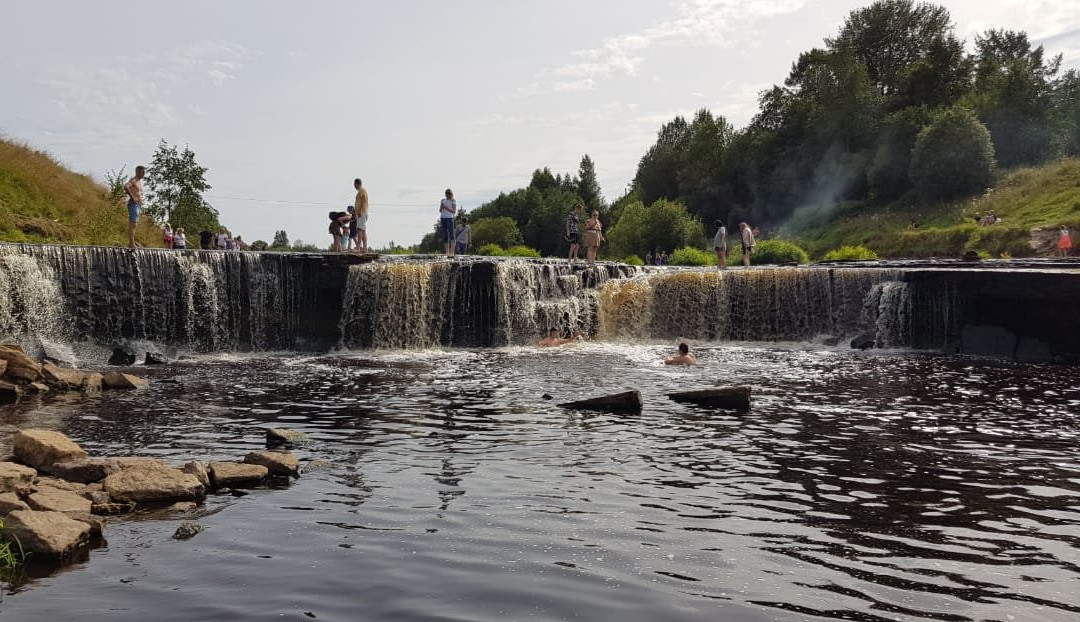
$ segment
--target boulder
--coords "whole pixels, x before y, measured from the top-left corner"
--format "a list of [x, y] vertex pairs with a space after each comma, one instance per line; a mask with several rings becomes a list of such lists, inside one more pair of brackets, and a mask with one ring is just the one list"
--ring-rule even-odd
[[672, 393], [668, 394], [669, 399], [677, 402], [690, 403], [698, 406], [733, 410], [746, 411], [750, 409], [751, 388], [747, 386], [733, 386]]
[[31, 492], [43, 489], [50, 489], [67, 491], [82, 494], [86, 490], [86, 485], [81, 483], [71, 482], [57, 478], [45, 476], [39, 476], [34, 483]]
[[210, 488], [211, 483], [209, 473], [205, 465], [199, 461], [192, 461], [185, 464], [181, 469], [185, 473], [195, 476], [202, 485], [206, 488]]
[[107, 476], [103, 483], [104, 490], [114, 500], [138, 503], [189, 500], [197, 499], [203, 496], [205, 489], [196, 477], [173, 468], [147, 464], [124, 469]]
[[128, 348], [126, 347], [115, 347], [112, 352], [111, 356], [108, 360], [108, 364], [113, 365], [131, 365], [135, 364], [136, 358], [136, 353]]
[[205, 528], [201, 525], [188, 521], [183, 521], [172, 537], [178, 540], [186, 540], [191, 538], [201, 532]]
[[13, 492], [0, 493], [0, 516], [4, 516], [13, 511], [18, 510], [24, 510], [29, 509], [29, 506], [19, 498], [17, 494]]
[[104, 374], [103, 379], [104, 388], [109, 389], [132, 389], [147, 386], [149, 382], [140, 377], [115, 371]]
[[97, 490], [93, 491], [87, 490], [82, 493], [84, 497], [90, 500], [94, 504], [100, 504], [109, 503], [112, 501], [110, 495], [102, 490], [100, 491]]
[[103, 387], [103, 380], [104, 376], [101, 373], [93, 372], [84, 374], [83, 379], [82, 389], [89, 393], [93, 393], [100, 392]]
[[4, 529], [0, 532], [0, 536], [13, 540], [17, 540], [23, 551], [31, 553], [38, 557], [51, 558], [63, 557], [87, 543], [91, 527], [85, 523], [73, 519], [60, 512], [27, 510], [17, 510], [10, 513], [5, 519]]
[[147, 365], [161, 365], [169, 363], [167, 359], [162, 353], [149, 351], [145, 353], [144, 364]]
[[272, 448], [282, 445], [296, 445], [308, 442], [308, 437], [302, 432], [285, 428], [270, 428], [266, 430], [266, 442], [267, 446]]
[[265, 466], [252, 464], [244, 464], [232, 462], [211, 462], [209, 467], [211, 482], [215, 488], [231, 487], [257, 484], [267, 477], [269, 471]]
[[0, 492], [13, 492], [28, 491], [31, 487], [37, 475], [37, 471], [29, 467], [11, 462], [0, 462]]
[[42, 511], [91, 513], [92, 502], [76, 492], [54, 489], [42, 489], [29, 495], [26, 500], [31, 509]]
[[254, 451], [248, 454], [244, 459], [244, 463], [259, 465], [266, 467], [270, 475], [283, 475], [288, 476], [297, 474], [299, 470], [299, 462], [293, 454], [283, 451], [277, 451], [266, 450], [262, 451]]
[[147, 467], [163, 467], [165, 466], [162, 460], [157, 458], [130, 456], [132, 457], [113, 457], [103, 459], [106, 477], [113, 474], [127, 469]]
[[5, 343], [0, 345], [0, 359], [6, 360], [7, 364], [5, 375], [8, 379], [21, 380], [28, 382], [35, 382], [41, 378], [41, 372], [40, 365], [26, 354], [25, 350], [18, 344]]
[[875, 336], [871, 334], [861, 334], [852, 339], [850, 345], [852, 349], [865, 350], [875, 347]]
[[75, 443], [63, 434], [55, 431], [38, 429], [26, 429], [17, 431], [13, 438], [13, 452], [16, 458], [24, 464], [38, 468], [60, 462], [82, 459], [86, 458], [86, 453]]
[[20, 398], [25, 392], [21, 385], [15, 384], [4, 380], [0, 380], [0, 399]]
[[47, 384], [59, 389], [72, 390], [79, 390], [84, 384], [85, 374], [78, 370], [62, 368], [50, 362], [46, 362], [42, 364], [41, 372], [44, 379]]
[[100, 537], [103, 533], [104, 528], [107, 522], [105, 519], [88, 512], [77, 512], [72, 511], [63, 513], [67, 516], [72, 519], [88, 525], [90, 529], [90, 535], [94, 537]]
[[626, 392], [560, 404], [557, 405], [563, 408], [583, 410], [595, 410], [608, 412], [631, 413], [639, 413], [642, 408], [642, 399], [639, 391], [634, 390]]
[[106, 477], [105, 464], [104, 460], [100, 459], [85, 458], [81, 459], [55, 463], [41, 467], [42, 471], [66, 481], [87, 484], [100, 481]]

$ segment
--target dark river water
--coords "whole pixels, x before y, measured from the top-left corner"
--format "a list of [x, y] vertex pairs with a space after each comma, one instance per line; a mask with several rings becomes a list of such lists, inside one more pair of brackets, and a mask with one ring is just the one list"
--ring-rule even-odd
[[[674, 370], [657, 363], [670, 347], [583, 344], [556, 349], [241, 356], [197, 359], [143, 371], [156, 380], [147, 390], [0, 408], [5, 446], [14, 427], [47, 426], [65, 431], [93, 455], [153, 454], [175, 461], [237, 459], [264, 444], [264, 427], [290, 427], [307, 433], [311, 441], [296, 451], [302, 461], [319, 461], [288, 487], [255, 489], [248, 496], [212, 495], [198, 511], [205, 530], [187, 542], [170, 539], [182, 516], [167, 513], [109, 522], [106, 544], [71, 566], [5, 583], [0, 620], [619, 620], [1080, 620], [1080, 369], [890, 352], [860, 353], [807, 346], [729, 345], [699, 348], [700, 367]], [[670, 402], [663, 393], [719, 384], [749, 383], [756, 390], [751, 413], [715, 412]], [[639, 388], [647, 402], [641, 415], [570, 412], [555, 406], [557, 401]]]

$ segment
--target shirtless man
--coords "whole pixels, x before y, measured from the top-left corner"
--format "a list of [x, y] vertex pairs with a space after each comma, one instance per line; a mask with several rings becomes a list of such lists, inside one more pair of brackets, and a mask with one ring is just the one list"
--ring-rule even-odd
[[668, 357], [663, 361], [667, 365], [696, 365], [697, 361], [695, 356], [689, 353], [689, 346], [684, 342], [679, 344], [678, 349], [679, 355]]
[[[368, 253], [368, 247], [367, 225], [368, 217], [368, 204], [369, 202], [367, 190], [363, 188], [361, 179], [357, 178], [354, 181], [354, 187], [357, 191], [355, 200], [353, 217], [358, 236], [357, 243], [357, 251], [363, 253]], [[352, 222], [349, 227], [353, 226]]]
[[141, 165], [136, 167], [134, 177], [125, 184], [124, 189], [129, 198], [127, 203], [128, 213], [128, 225], [129, 247], [136, 248], [135, 236], [135, 232], [143, 202], [142, 180], [145, 175], [145, 167]]
[[550, 328], [547, 337], [536, 341], [535, 345], [539, 347], [551, 347], [564, 345], [575, 341], [584, 334], [580, 329], [569, 338], [562, 338], [558, 336], [558, 332], [556, 328]]

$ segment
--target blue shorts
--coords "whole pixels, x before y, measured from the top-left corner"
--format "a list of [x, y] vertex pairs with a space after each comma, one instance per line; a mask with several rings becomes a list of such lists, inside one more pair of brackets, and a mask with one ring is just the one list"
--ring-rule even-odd
[[455, 239], [454, 226], [454, 220], [451, 216], [450, 218], [440, 217], [440, 225], [445, 237], [447, 243], [454, 243]]
[[127, 206], [128, 210], [129, 222], [136, 223], [138, 220], [141, 208], [141, 205], [129, 199]]
[[455, 242], [455, 254], [465, 254], [467, 250], [467, 245], [463, 242]]

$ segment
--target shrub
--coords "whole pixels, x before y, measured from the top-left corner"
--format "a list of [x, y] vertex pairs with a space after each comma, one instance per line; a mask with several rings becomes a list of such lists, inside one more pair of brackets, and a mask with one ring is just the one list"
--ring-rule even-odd
[[638, 266], [644, 266], [644, 260], [637, 255], [632, 255], [627, 256], [623, 259], [623, 263], [627, 265]]
[[874, 260], [879, 259], [878, 255], [873, 251], [861, 245], [853, 246], [848, 245], [827, 252], [822, 259], [824, 261], [865, 260]]
[[970, 110], [963, 108], [953, 108], [942, 113], [929, 125], [920, 132], [913, 148], [910, 167], [910, 177], [922, 197], [933, 200], [968, 195], [982, 191], [992, 183], [995, 169], [994, 148], [989, 131]]
[[[806, 251], [795, 243], [785, 240], [777, 239], [759, 240], [754, 247], [751, 257], [751, 264], [760, 265], [794, 263], [804, 264], [809, 263], [809, 257]], [[732, 265], [739, 265], [742, 261], [741, 245], [737, 243], [728, 253], [728, 263]]]
[[504, 256], [540, 258], [541, 254], [538, 250], [522, 245], [517, 245], [506, 249]]
[[482, 256], [502, 256], [506, 254], [506, 250], [498, 244], [491, 243], [480, 246], [475, 253]]
[[474, 245], [481, 247], [491, 244], [506, 248], [523, 244], [523, 238], [515, 221], [508, 217], [491, 217], [487, 218], [480, 218], [471, 223], [471, 240]]
[[716, 260], [715, 255], [694, 247], [686, 246], [676, 250], [669, 256], [669, 265], [696, 266], [706, 266], [714, 264]]

